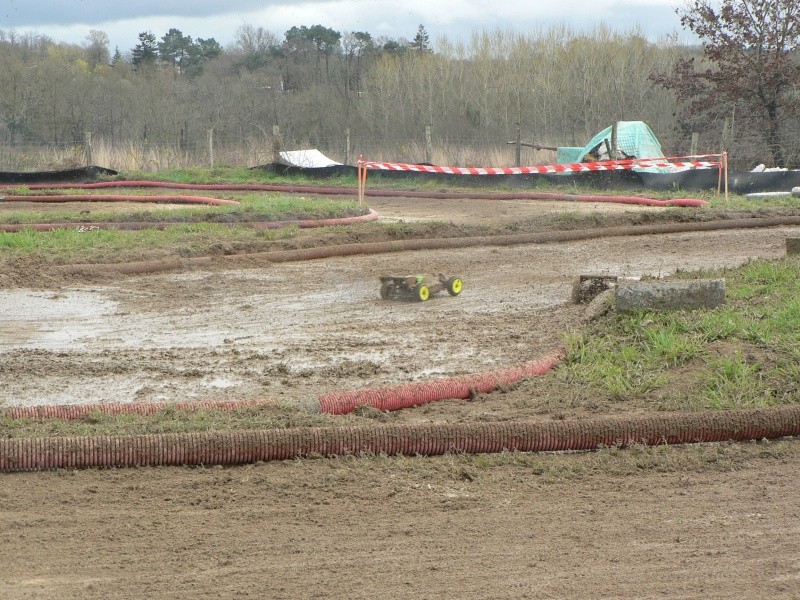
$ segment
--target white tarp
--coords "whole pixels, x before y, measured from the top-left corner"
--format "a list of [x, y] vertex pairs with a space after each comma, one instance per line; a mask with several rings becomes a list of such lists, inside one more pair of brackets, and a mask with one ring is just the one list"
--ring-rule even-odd
[[334, 166], [338, 166], [342, 164], [331, 159], [322, 154], [318, 149], [308, 149], [307, 150], [285, 151], [279, 152], [279, 164], [296, 167], [307, 168], [318, 168]]

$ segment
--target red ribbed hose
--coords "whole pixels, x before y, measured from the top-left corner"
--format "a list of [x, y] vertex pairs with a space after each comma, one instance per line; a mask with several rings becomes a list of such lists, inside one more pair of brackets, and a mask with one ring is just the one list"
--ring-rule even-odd
[[521, 380], [527, 377], [541, 375], [555, 367], [563, 356], [560, 352], [518, 366], [505, 368], [482, 373], [431, 381], [417, 382], [382, 388], [369, 388], [324, 394], [319, 397], [320, 412], [332, 414], [348, 414], [360, 406], [367, 405], [383, 411], [393, 411], [446, 399], [469, 399], [475, 392], [488, 393], [495, 389]]
[[612, 417], [573, 421], [470, 423], [256, 430], [207, 433], [48, 438], [0, 439], [0, 471], [46, 470], [60, 468], [204, 465], [233, 465], [318, 455], [333, 456], [367, 453], [395, 455], [438, 455], [450, 452], [489, 453], [511, 450], [528, 452], [543, 451], [592, 450], [600, 447], [641, 443], [649, 445], [769, 439], [800, 434], [800, 406], [694, 413], [658, 414], [646, 416]]
[[118, 202], [151, 203], [192, 204], [219, 205], [237, 205], [241, 203], [236, 200], [224, 199], [200, 196], [147, 195], [130, 195], [84, 194], [46, 194], [42, 195], [8, 195], [0, 197], [0, 200], [7, 202], [31, 202], [54, 203], [83, 202]]
[[679, 199], [661, 200], [636, 196], [598, 195], [579, 195], [548, 193], [534, 193], [538, 197], [535, 199], [548, 200], [584, 202], [602, 202], [665, 207], [702, 207], [710, 204], [706, 200], [698, 199], [685, 198]]
[[[84, 222], [5, 224], [0, 224], [0, 231], [10, 233], [18, 232], [27, 229], [38, 231], [50, 231], [60, 229], [85, 229], [89, 228], [98, 229], [138, 230], [149, 229], [163, 229], [167, 227], [186, 223], [170, 222], [138, 222]], [[380, 216], [371, 208], [367, 214], [357, 216], [314, 220], [310, 219], [287, 221], [246, 221], [217, 223], [226, 226], [243, 226], [258, 229], [278, 229], [283, 227], [294, 226], [301, 228], [310, 228], [349, 225], [377, 220]]]
[[[707, 201], [700, 199], [683, 199], [663, 200], [634, 196], [570, 194], [551, 192], [533, 192], [519, 191], [499, 193], [467, 192], [437, 192], [402, 190], [377, 189], [373, 188], [366, 193], [370, 197], [400, 197], [442, 199], [529, 200], [549, 200], [579, 202], [606, 202], [668, 207], [672, 206], [689, 207], [700, 207], [708, 205]], [[155, 188], [209, 190], [227, 191], [266, 191], [328, 195], [353, 195], [353, 189], [345, 187], [322, 187], [303, 185], [269, 184], [234, 184], [228, 183], [206, 184], [188, 184], [140, 180], [138, 181], [114, 181], [79, 184], [33, 184], [26, 187], [30, 189], [85, 189], [150, 187]]]

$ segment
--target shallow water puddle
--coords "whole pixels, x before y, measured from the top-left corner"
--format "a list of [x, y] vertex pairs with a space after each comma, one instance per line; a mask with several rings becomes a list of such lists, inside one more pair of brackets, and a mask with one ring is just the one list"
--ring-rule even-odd
[[103, 331], [103, 325], [105, 318], [116, 313], [117, 303], [93, 292], [79, 291], [56, 292], [24, 290], [0, 290], [0, 351], [15, 348], [42, 348], [50, 350], [73, 350], [87, 340]]

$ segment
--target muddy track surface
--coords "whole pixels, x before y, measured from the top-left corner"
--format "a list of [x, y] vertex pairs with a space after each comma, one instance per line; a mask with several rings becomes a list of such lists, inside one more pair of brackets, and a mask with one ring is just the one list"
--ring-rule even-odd
[[[798, 453], [792, 444], [779, 458], [754, 448], [727, 472], [682, 475], [679, 467], [595, 478], [588, 467], [569, 482], [541, 476], [550, 469], [547, 462], [514, 461], [488, 466], [458, 458], [288, 462], [229, 469], [151, 469], [0, 475], [0, 596], [12, 598], [200, 597], [333, 598], [639, 597], [722, 598], [735, 594], [789, 598], [799, 588], [797, 478], [782, 476], [800, 467]], [[584, 310], [569, 304], [572, 281], [580, 273], [644, 276], [742, 264], [752, 259], [782, 256], [786, 235], [799, 235], [796, 227], [600, 239], [570, 243], [405, 252], [303, 262], [207, 268], [94, 281], [60, 280], [50, 288], [16, 279], [0, 291], [0, 377], [5, 405], [272, 398], [290, 406], [310, 406], [320, 393], [371, 385], [393, 384], [494, 369], [542, 356], [561, 346], [563, 335], [580, 322]], [[565, 207], [556, 203], [411, 202], [389, 198], [372, 204], [387, 221], [497, 225]], [[501, 420], [541, 417], [542, 405], [528, 402], [522, 389], [473, 400], [441, 403], [386, 416], [396, 422]], [[379, 275], [421, 273], [460, 274], [466, 287], [459, 297], [440, 294], [425, 303], [383, 301], [379, 296]], [[594, 210], [654, 211], [659, 209], [601, 207]]]
[[[666, 276], [675, 271], [739, 265], [753, 258], [781, 256], [789, 228], [602, 239], [571, 243], [406, 252], [267, 265], [244, 269], [202, 269], [119, 278], [100, 284], [66, 286], [56, 290], [0, 289], [2, 372], [8, 405], [122, 401], [172, 401], [267, 398], [292, 403], [309, 403], [322, 393], [370, 385], [384, 385], [490, 370], [537, 358], [560, 348], [564, 335], [581, 320], [582, 309], [569, 303], [573, 279], [582, 272], [632, 276]], [[462, 276], [466, 287], [457, 298], [441, 293], [424, 303], [380, 300], [379, 277], [385, 274], [411, 274], [428, 272]]]

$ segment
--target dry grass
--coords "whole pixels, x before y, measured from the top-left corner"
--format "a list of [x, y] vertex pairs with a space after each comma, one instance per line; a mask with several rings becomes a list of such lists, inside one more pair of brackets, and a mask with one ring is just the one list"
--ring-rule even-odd
[[[123, 172], [159, 172], [177, 169], [206, 168], [212, 165], [212, 156], [207, 145], [182, 149], [175, 145], [162, 145], [133, 142], [113, 144], [101, 139], [93, 141], [90, 154], [81, 143], [60, 147], [28, 145], [12, 148], [0, 146], [0, 170], [11, 171], [59, 170], [84, 166], [89, 163]], [[364, 153], [364, 159], [380, 162], [431, 163], [439, 165], [469, 167], [494, 167], [513, 166], [515, 162], [515, 147], [512, 143], [504, 147], [439, 143], [435, 144], [429, 157], [424, 143], [413, 141], [405, 144], [387, 143], [370, 145], [369, 151]], [[213, 166], [248, 167], [272, 163], [274, 157], [271, 140], [253, 140], [246, 144], [237, 145], [213, 144]], [[524, 165], [551, 164], [555, 162], [555, 152], [546, 150], [535, 150], [523, 147], [520, 162]], [[361, 152], [355, 149], [348, 158], [343, 148], [320, 148], [322, 152], [335, 161], [353, 165]], [[292, 146], [285, 149], [294, 150], [309, 146]]]

